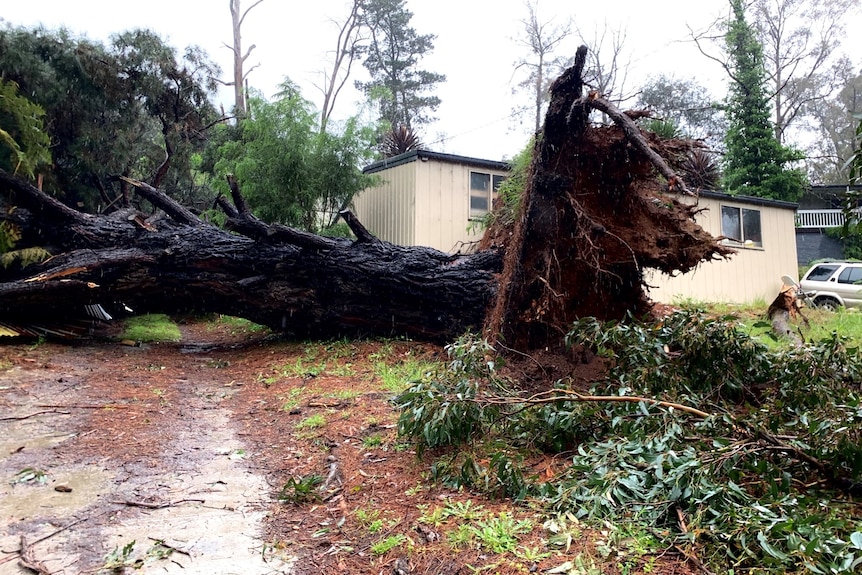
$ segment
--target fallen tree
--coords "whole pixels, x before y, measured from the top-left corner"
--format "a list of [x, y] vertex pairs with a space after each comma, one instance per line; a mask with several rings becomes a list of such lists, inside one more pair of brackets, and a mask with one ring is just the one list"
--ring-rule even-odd
[[[0, 319], [8, 322], [46, 322], [70, 316], [86, 305], [120, 300], [139, 311], [214, 312], [244, 317], [297, 337], [330, 337], [346, 335], [401, 335], [444, 342], [470, 329], [485, 327], [489, 336], [525, 348], [558, 343], [573, 319], [586, 315], [609, 319], [647, 311], [649, 303], [644, 290], [644, 269], [655, 268], [667, 273], [686, 272], [703, 261], [730, 253], [692, 221], [696, 208], [679, 202], [667, 193], [689, 193], [664, 157], [683, 154], [688, 144], [661, 141], [637, 128], [632, 119], [594, 92], [584, 96], [582, 74], [586, 48], [580, 48], [574, 65], [555, 82], [543, 132], [539, 135], [521, 213], [513, 230], [490, 229], [478, 254], [450, 255], [425, 247], [401, 247], [376, 239], [348, 211], [343, 214], [356, 240], [326, 238], [258, 220], [248, 208], [235, 181], [231, 183], [232, 203], [221, 197], [216, 202], [227, 215], [226, 230], [211, 225], [146, 183], [126, 180], [159, 211], [149, 216], [128, 208], [103, 217], [81, 213], [45, 195], [26, 181], [0, 173], [0, 194], [6, 198], [5, 222], [20, 232], [22, 246], [43, 246], [53, 255], [49, 260], [19, 269], [0, 270]], [[593, 109], [608, 115], [615, 124], [595, 126], [588, 119]]]

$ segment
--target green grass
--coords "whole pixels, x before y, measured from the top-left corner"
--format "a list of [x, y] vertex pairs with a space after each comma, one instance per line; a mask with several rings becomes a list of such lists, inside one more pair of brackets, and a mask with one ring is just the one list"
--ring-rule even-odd
[[248, 334], [265, 332], [269, 330], [267, 327], [243, 318], [218, 314], [211, 322], [212, 325], [210, 329], [215, 329], [220, 326], [224, 326], [228, 328], [231, 334], [235, 335], [244, 334]]
[[326, 422], [324, 415], [320, 414], [315, 414], [304, 419], [295, 425], [296, 430], [305, 430], [316, 429], [324, 426]]
[[377, 361], [374, 365], [374, 374], [379, 380], [383, 389], [394, 392], [401, 392], [411, 384], [426, 379], [441, 367], [439, 363], [419, 360], [412, 358], [408, 358], [395, 364], [387, 361]]
[[148, 314], [129, 318], [125, 323], [125, 328], [120, 338], [141, 342], [149, 343], [160, 342], [179, 342], [182, 337], [178, 327], [171, 318], [164, 314]]

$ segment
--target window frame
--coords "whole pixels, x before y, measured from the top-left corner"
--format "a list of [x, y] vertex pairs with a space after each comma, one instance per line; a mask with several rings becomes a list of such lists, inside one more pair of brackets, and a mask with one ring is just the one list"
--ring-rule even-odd
[[[760, 209], [750, 208], [739, 206], [720, 204], [720, 215], [721, 235], [725, 237], [722, 241], [723, 244], [739, 248], [763, 250], [764, 248], [762, 218]], [[731, 237], [725, 226], [725, 211], [735, 210], [736, 214], [736, 221], [735, 225], [739, 238]], [[757, 229], [755, 233], [749, 228], [747, 235], [746, 230], [751, 224], [751, 220], [746, 221], [746, 216], [756, 214]]]
[[[503, 181], [507, 180], [507, 176], [490, 172], [486, 172], [474, 169], [468, 169], [468, 216], [469, 220], [482, 220], [493, 208], [493, 203], [498, 194], [498, 190]], [[482, 190], [473, 187], [474, 179], [474, 175], [487, 177], [488, 190], [484, 199], [486, 203], [487, 209], [477, 208], [473, 207], [474, 191], [486, 192]], [[475, 194], [476, 198], [481, 194]]]

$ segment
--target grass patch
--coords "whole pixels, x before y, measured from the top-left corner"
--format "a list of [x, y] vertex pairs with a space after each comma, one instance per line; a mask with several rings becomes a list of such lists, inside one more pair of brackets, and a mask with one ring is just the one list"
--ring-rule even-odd
[[300, 430], [308, 430], [317, 429], [326, 425], [326, 420], [323, 414], [315, 414], [304, 419], [295, 425], [295, 429]]
[[119, 338], [148, 343], [165, 342], [179, 342], [182, 337], [178, 327], [171, 318], [164, 314], [148, 314], [132, 317], [126, 320], [124, 331]]
[[226, 327], [232, 335], [244, 335], [270, 332], [269, 328], [263, 325], [257, 324], [249, 320], [243, 318], [225, 315], [217, 315], [210, 323], [209, 330], [212, 331], [221, 327]]
[[439, 363], [424, 361], [413, 358], [408, 358], [402, 361], [394, 363], [389, 363], [385, 361], [377, 361], [374, 365], [374, 375], [380, 382], [382, 388], [387, 391], [398, 393], [411, 385], [428, 379], [442, 367]]

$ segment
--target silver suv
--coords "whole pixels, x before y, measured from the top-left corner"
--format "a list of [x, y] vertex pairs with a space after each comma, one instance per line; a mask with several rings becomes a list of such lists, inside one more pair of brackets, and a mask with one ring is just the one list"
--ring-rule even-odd
[[850, 307], [862, 307], [862, 262], [825, 262], [816, 264], [805, 274], [800, 283], [802, 292], [818, 306], [826, 308], [835, 309], [841, 306]]

